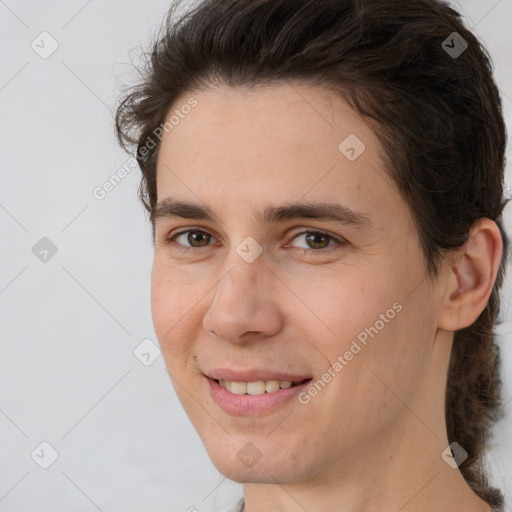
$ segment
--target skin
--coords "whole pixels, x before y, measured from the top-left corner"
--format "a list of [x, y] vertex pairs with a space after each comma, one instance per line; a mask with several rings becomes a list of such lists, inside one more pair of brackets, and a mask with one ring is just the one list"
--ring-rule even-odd
[[[162, 139], [157, 168], [158, 202], [170, 197], [209, 206], [219, 217], [219, 222], [166, 217], [157, 218], [152, 283], [152, 309], [154, 325], [166, 364], [180, 401], [219, 471], [234, 481], [243, 482], [247, 511], [374, 511], [393, 512], [454, 511], [489, 512], [489, 506], [470, 490], [459, 471], [450, 467], [440, 456], [448, 445], [445, 426], [444, 395], [453, 331], [473, 323], [488, 302], [503, 249], [497, 224], [485, 218], [477, 222], [466, 245], [444, 262], [436, 279], [428, 279], [416, 229], [410, 211], [384, 170], [381, 146], [370, 124], [338, 97], [321, 88], [293, 83], [247, 90], [218, 87], [194, 93], [198, 105]], [[203, 373], [222, 366], [239, 369], [266, 368], [310, 375], [316, 380], [347, 350], [358, 334], [374, 324], [396, 302], [403, 308], [307, 405], [294, 400], [269, 413], [247, 417], [225, 414], [212, 399]], [[254, 215], [266, 206], [303, 201], [338, 203], [369, 216], [372, 227], [361, 229], [331, 221], [303, 219], [268, 225]], [[355, 134], [367, 147], [355, 161], [348, 160], [337, 147], [350, 134]], [[250, 235], [264, 251], [249, 264], [234, 249]], [[250, 441], [262, 456], [251, 468], [242, 463], [237, 452]], [[207, 238], [201, 244], [182, 236], [170, 243], [165, 240], [183, 228], [200, 229]], [[304, 232], [321, 230], [345, 242], [319, 238], [315, 247]], [[336, 247], [322, 256], [318, 248]], [[183, 96], [173, 107], [186, 103], [189, 96]]]

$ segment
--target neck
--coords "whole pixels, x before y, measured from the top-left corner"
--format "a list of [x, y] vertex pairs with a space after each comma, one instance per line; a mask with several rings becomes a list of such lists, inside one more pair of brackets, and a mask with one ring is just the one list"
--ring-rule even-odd
[[[328, 512], [450, 512], [461, 510], [468, 512], [491, 512], [491, 507], [473, 492], [458, 469], [450, 466], [441, 455], [448, 445], [444, 411], [446, 382], [442, 380], [446, 370], [437, 364], [432, 364], [437, 370], [426, 373], [423, 385], [412, 403], [404, 404], [403, 411], [390, 426], [357, 446], [348, 444], [343, 451], [333, 451], [329, 461], [324, 460], [295, 479], [293, 467], [300, 467], [300, 454], [295, 454], [291, 468], [281, 480], [275, 475], [269, 475], [264, 483], [249, 483], [244, 485], [245, 512], [303, 512], [307, 510], [320, 510]], [[446, 361], [450, 347], [450, 343], [443, 343], [442, 334], [433, 351], [433, 358]]]
[[[452, 512], [459, 509], [468, 512], [491, 512], [490, 506], [476, 495], [467, 484], [459, 470], [451, 468], [440, 456], [448, 444], [447, 439], [438, 439], [423, 426], [420, 436], [413, 441], [404, 442], [402, 429], [398, 430], [395, 436], [386, 443], [379, 440], [368, 445], [366, 454], [349, 453], [340, 465], [334, 464], [312, 480], [282, 484], [277, 480], [272, 484], [244, 484], [245, 512], [303, 512], [307, 510], [317, 510], [337, 512], [373, 512], [377, 510], [381, 512]], [[385, 448], [375, 452], [384, 443]]]

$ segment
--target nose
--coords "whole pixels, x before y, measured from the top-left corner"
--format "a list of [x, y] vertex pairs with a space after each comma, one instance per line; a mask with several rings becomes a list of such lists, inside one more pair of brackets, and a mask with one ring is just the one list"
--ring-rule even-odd
[[236, 254], [223, 276], [217, 284], [213, 298], [203, 318], [203, 328], [212, 335], [220, 339], [239, 344], [244, 344], [255, 338], [259, 339], [275, 335], [282, 327], [283, 320], [275, 292], [275, 285], [278, 280], [272, 270], [267, 267], [260, 258], [249, 264]]

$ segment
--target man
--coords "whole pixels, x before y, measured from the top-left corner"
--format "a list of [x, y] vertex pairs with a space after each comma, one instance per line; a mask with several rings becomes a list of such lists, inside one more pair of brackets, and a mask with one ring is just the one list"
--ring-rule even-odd
[[236, 510], [258, 511], [446, 511], [485, 512], [502, 509], [502, 493], [489, 486], [482, 464], [485, 442], [500, 406], [497, 348], [493, 337], [508, 241], [502, 227], [505, 132], [500, 99], [484, 49], [451, 8], [438, 0], [244, 0], [206, 0], [176, 23], [174, 4], [152, 53], [145, 79], [118, 107], [116, 129], [123, 145], [135, 144], [143, 175], [141, 197], [150, 214], [156, 244], [152, 280], [152, 308], [155, 330], [176, 392], [215, 466], [229, 479], [244, 483], [244, 495]]

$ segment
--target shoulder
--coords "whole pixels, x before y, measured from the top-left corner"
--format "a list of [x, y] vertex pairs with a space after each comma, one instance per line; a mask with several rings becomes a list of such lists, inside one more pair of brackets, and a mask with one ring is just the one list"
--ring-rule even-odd
[[242, 497], [237, 503], [230, 508], [227, 509], [221, 512], [243, 512], [244, 510], [244, 498]]

